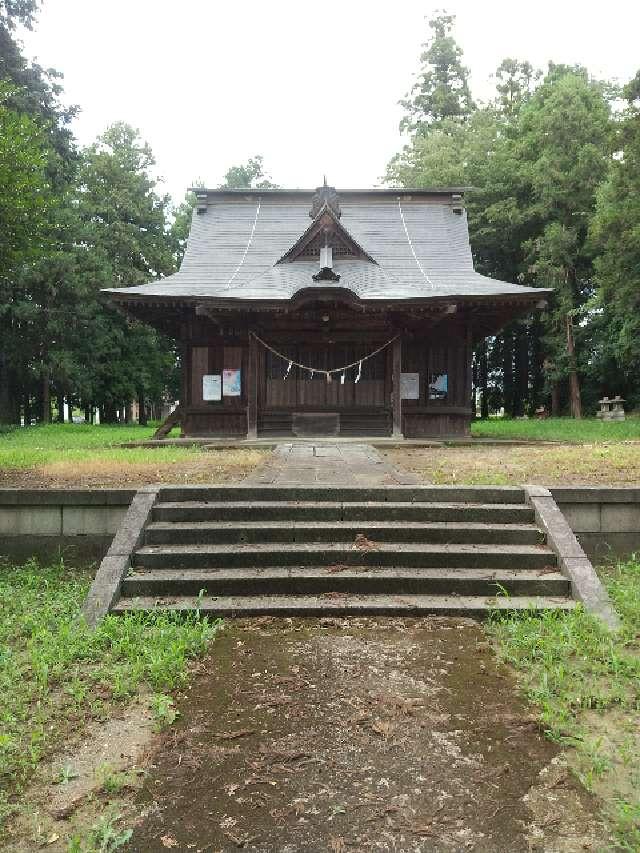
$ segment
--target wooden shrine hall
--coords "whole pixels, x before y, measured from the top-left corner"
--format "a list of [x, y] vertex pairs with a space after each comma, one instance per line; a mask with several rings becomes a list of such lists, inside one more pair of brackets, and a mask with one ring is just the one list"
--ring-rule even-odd
[[197, 201], [185, 255], [179, 272], [162, 280], [135, 287], [107, 290], [112, 300], [136, 318], [177, 339], [181, 347], [183, 375], [180, 414], [183, 435], [231, 437], [332, 435], [416, 437], [466, 435], [471, 423], [472, 351], [485, 337], [496, 334], [505, 323], [542, 306], [548, 291], [498, 281], [474, 272], [462, 189], [383, 189], [338, 191], [325, 185], [314, 190], [195, 190]]

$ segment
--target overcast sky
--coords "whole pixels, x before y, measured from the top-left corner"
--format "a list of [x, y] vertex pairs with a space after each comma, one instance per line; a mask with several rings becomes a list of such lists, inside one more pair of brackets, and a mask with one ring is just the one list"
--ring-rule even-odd
[[320, 183], [325, 172], [330, 183], [342, 188], [378, 185], [388, 159], [400, 148], [398, 99], [406, 93], [418, 68], [419, 49], [429, 33], [424, 19], [443, 6], [457, 15], [456, 36], [464, 50], [475, 98], [488, 99], [494, 91], [491, 76], [502, 59], [509, 55], [544, 67], [548, 60], [585, 64], [595, 75], [627, 81], [640, 67], [637, 43], [640, 26], [640, 2], [613, 0], [605, 4], [578, 0], [450, 0], [446, 4], [410, 0], [326, 0], [318, 4], [286, 0], [44, 0], [36, 31], [23, 35], [27, 54], [63, 72], [66, 100], [82, 107], [74, 131], [82, 144], [90, 143], [111, 122], [122, 119], [137, 127], [152, 146], [167, 189], [178, 201], [195, 178], [216, 186], [229, 166], [261, 153], [272, 179], [282, 186], [311, 187]]

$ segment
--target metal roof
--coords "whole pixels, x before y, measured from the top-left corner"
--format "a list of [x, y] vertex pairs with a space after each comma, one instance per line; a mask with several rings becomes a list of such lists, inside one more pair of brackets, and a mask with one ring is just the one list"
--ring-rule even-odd
[[[548, 291], [502, 282], [474, 272], [465, 211], [453, 213], [451, 200], [462, 189], [452, 188], [438, 190], [392, 190], [340, 191], [341, 225], [373, 259], [335, 258], [334, 269], [341, 276], [337, 286], [351, 291], [364, 300], [387, 300], [427, 298], [521, 296], [536, 299]], [[300, 290], [316, 285], [311, 277], [318, 271], [318, 261], [313, 258], [299, 258], [292, 262], [277, 263], [308, 228], [312, 190], [245, 190], [199, 191], [202, 213], [195, 212], [186, 252], [179, 272], [162, 280], [135, 287], [107, 290], [118, 301], [193, 297], [238, 300], [289, 300]]]

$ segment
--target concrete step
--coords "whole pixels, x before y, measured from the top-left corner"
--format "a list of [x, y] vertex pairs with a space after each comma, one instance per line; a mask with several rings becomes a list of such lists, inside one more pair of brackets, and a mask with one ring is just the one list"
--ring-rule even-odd
[[569, 582], [560, 572], [541, 570], [507, 570], [491, 571], [465, 568], [455, 569], [428, 568], [404, 569], [355, 566], [347, 570], [332, 572], [325, 567], [256, 569], [252, 568], [197, 570], [168, 569], [147, 571], [133, 571], [123, 581], [122, 596], [197, 596], [202, 591], [209, 596], [233, 596], [316, 595], [332, 592], [363, 594], [386, 594], [492, 596], [504, 591], [511, 595], [568, 596], [570, 592]]
[[407, 542], [505, 544], [543, 544], [544, 536], [535, 525], [507, 524], [490, 524], [474, 522], [461, 522], [369, 521], [365, 523], [349, 521], [338, 521], [331, 523], [320, 521], [275, 521], [207, 522], [156, 522], [148, 525], [145, 531], [145, 545], [292, 542], [353, 542], [360, 533], [375, 542]]
[[360, 502], [364, 501], [381, 502], [457, 502], [492, 503], [525, 503], [525, 492], [521, 487], [469, 486], [422, 486], [418, 485], [402, 486], [352, 487], [318, 485], [314, 486], [269, 486], [223, 485], [219, 486], [170, 486], [162, 487], [159, 498], [163, 502], [215, 502], [242, 501], [253, 502], [259, 492], [261, 501], [301, 501]]
[[257, 544], [252, 543], [227, 545], [185, 545], [143, 546], [132, 555], [132, 565], [137, 568], [157, 569], [310, 566], [354, 565], [407, 567], [486, 568], [491, 570], [502, 569], [541, 569], [556, 565], [556, 558], [551, 550], [541, 545], [498, 545], [406, 543], [375, 543], [375, 548], [369, 550], [348, 546], [343, 543], [279, 543]]
[[492, 610], [518, 610], [535, 611], [572, 609], [576, 603], [570, 598], [517, 596], [510, 597], [394, 595], [347, 595], [338, 593], [318, 596], [284, 596], [196, 597], [161, 598], [147, 597], [121, 598], [112, 611], [116, 613], [139, 610], [198, 611], [207, 616], [256, 616], [263, 615], [286, 616], [347, 616], [370, 615], [391, 616], [432, 615], [485, 616]]
[[153, 520], [160, 522], [251, 521], [289, 520], [294, 521], [393, 521], [452, 522], [473, 522], [505, 524], [512, 523], [523, 524], [532, 523], [534, 519], [533, 509], [525, 504], [492, 504], [449, 502], [369, 502], [293, 501], [260, 501], [251, 502], [223, 501], [206, 502], [197, 501], [159, 502], [153, 509]]

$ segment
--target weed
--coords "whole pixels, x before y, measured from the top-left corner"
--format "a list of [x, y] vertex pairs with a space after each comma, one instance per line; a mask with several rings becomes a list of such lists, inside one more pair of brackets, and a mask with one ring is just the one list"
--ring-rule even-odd
[[68, 847], [68, 853], [114, 853], [124, 847], [132, 837], [132, 830], [128, 829], [124, 830], [118, 828], [117, 824], [123, 816], [119, 814], [107, 814], [102, 817], [92, 828], [86, 840], [76, 834], [71, 840]]
[[[78, 615], [90, 581], [90, 574], [71, 570], [62, 562], [45, 568], [32, 560], [19, 568], [0, 563], [0, 754], [0, 829], [10, 811], [7, 793], [19, 793], [40, 762], [57, 748], [71, 731], [77, 732], [88, 720], [106, 718], [112, 705], [128, 700], [144, 687], [160, 695], [185, 683], [188, 660], [204, 652], [219, 626], [194, 614], [187, 617], [164, 612], [132, 613], [122, 617], [108, 616], [91, 632]], [[170, 705], [163, 710], [166, 720], [175, 712]]]
[[96, 776], [99, 782], [101, 788], [106, 794], [113, 795], [118, 794], [128, 787], [132, 786], [130, 775], [124, 772], [115, 771], [110, 764], [106, 763], [99, 766], [96, 771]]
[[66, 765], [59, 768], [59, 769], [53, 780], [53, 784], [67, 784], [78, 777], [78, 774], [70, 765]]
[[151, 710], [155, 720], [156, 726], [156, 730], [159, 731], [173, 724], [180, 714], [174, 706], [173, 699], [169, 696], [162, 694], [156, 694], [152, 697], [151, 704]]
[[640, 707], [640, 560], [634, 559], [602, 570], [604, 581], [621, 618], [622, 629], [612, 633], [596, 618], [581, 607], [569, 612], [549, 611], [541, 615], [492, 612], [488, 627], [496, 642], [498, 656], [515, 668], [522, 688], [529, 699], [537, 705], [548, 737], [558, 743], [575, 749], [577, 775], [586, 788], [604, 798], [606, 810], [623, 850], [640, 850], [640, 789], [635, 776], [640, 773], [640, 755], [632, 734]]

